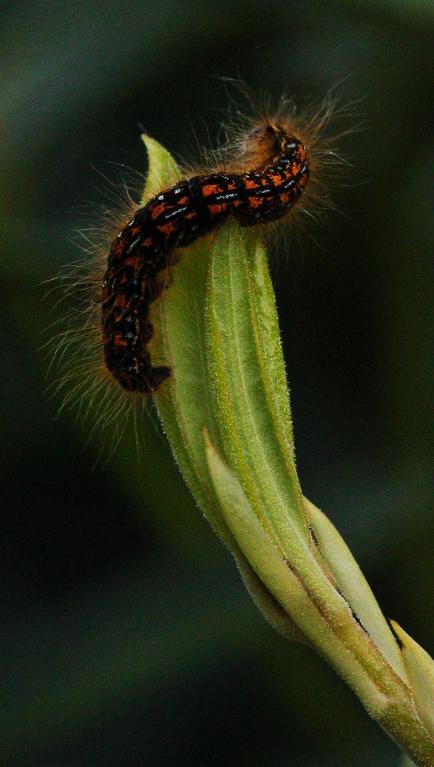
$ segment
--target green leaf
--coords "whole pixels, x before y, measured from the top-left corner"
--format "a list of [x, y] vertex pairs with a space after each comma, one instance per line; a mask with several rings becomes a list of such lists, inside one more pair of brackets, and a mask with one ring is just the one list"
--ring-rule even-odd
[[373, 711], [384, 710], [386, 703], [385, 697], [372, 681], [366, 672], [353, 658], [330, 624], [324, 620], [322, 613], [298, 576], [291, 568], [283, 553], [269, 535], [256, 514], [235, 474], [223, 459], [205, 432], [206, 454], [212, 480], [225, 518], [247, 560], [262, 581], [296, 626], [339, 670], [361, 695], [369, 701]]
[[404, 631], [395, 621], [391, 621], [394, 630], [402, 644], [402, 656], [410, 678], [416, 705], [419, 715], [428, 731], [434, 739], [434, 664], [433, 660], [427, 652]]
[[261, 578], [274, 593], [284, 593], [295, 598], [300, 591], [300, 585], [294, 575], [288, 567], [282, 553], [276, 546], [259, 520], [235, 474], [223, 460], [205, 432], [205, 443], [206, 455], [211, 477], [222, 511], [227, 522], [247, 559]]
[[408, 683], [408, 676], [403, 664], [399, 648], [370, 588], [350, 550], [329, 519], [305, 497], [304, 502], [308, 514], [321, 552], [336, 579], [337, 585], [356, 614], [372, 639], [383, 655], [403, 681]]
[[[264, 251], [259, 235], [252, 237], [240, 232], [239, 227], [230, 222], [221, 228], [216, 237], [203, 238], [188, 248], [182, 250], [180, 262], [175, 269], [176, 276], [167, 294], [152, 307], [151, 316], [156, 331], [150, 349], [154, 364], [170, 365], [172, 372], [170, 379], [155, 396], [160, 418], [182, 472], [193, 494], [214, 528], [233, 550], [233, 542], [220, 515], [204, 457], [201, 430], [205, 424], [217, 444], [228, 444], [224, 428], [226, 422], [216, 406], [216, 399], [221, 402], [221, 391], [215, 383], [216, 366], [209, 354], [210, 344], [205, 335], [204, 317], [218, 311], [224, 321], [218, 325], [232, 338], [228, 349], [237, 365], [232, 365], [231, 375], [237, 377], [241, 366], [242, 376], [252, 384], [248, 393], [250, 423], [245, 420], [239, 435], [246, 445], [251, 445], [251, 472], [258, 471], [263, 485], [262, 500], [269, 499], [270, 517], [283, 520], [279, 526], [308, 540], [308, 529], [294, 462], [291, 421], [283, 358], [281, 350], [275, 302]], [[228, 259], [237, 260], [242, 276], [237, 292], [242, 301], [245, 294], [245, 277], [249, 283], [249, 300], [252, 304], [250, 317], [256, 324], [246, 324], [248, 339], [232, 332], [234, 315], [229, 312], [224, 319], [222, 306], [216, 308], [213, 297], [226, 300], [224, 310], [231, 307], [224, 290], [213, 290]], [[180, 173], [169, 153], [148, 137], [143, 136], [149, 156], [149, 175], [143, 199], [174, 182]], [[245, 239], [249, 244], [252, 266], [247, 275], [243, 270], [245, 259]], [[246, 357], [236, 360], [237, 350], [244, 349], [250, 357], [251, 369], [245, 373]], [[243, 397], [231, 403], [239, 415], [243, 412], [247, 399]]]
[[146, 148], [148, 156], [148, 171], [140, 205], [145, 205], [148, 200], [163, 190], [168, 188], [175, 184], [179, 179], [181, 174], [176, 162], [169, 152], [160, 144], [157, 141], [146, 134], [142, 134], [141, 138]]
[[201, 239], [182, 252], [182, 260], [176, 268], [175, 277], [166, 295], [152, 306], [151, 316], [156, 334], [149, 346], [154, 364], [168, 365], [171, 369], [171, 375], [155, 394], [155, 400], [163, 427], [184, 478], [198, 504], [213, 528], [230, 548], [234, 550], [232, 537], [219, 511], [219, 505], [210, 479], [203, 446], [202, 427], [206, 425], [210, 432], [217, 435], [212, 408], [212, 399], [206, 361], [206, 345], [204, 321], [207, 274], [211, 254], [208, 241]]
[[305, 545], [310, 537], [295, 466], [288, 395], [275, 303], [261, 234], [242, 231], [235, 222], [229, 221], [217, 233], [210, 265], [207, 305], [207, 355], [212, 384], [215, 411], [224, 454], [229, 462], [236, 470], [256, 513], [281, 541], [297, 536]]
[[[213, 235], [199, 239], [193, 246], [182, 249], [170, 289], [151, 306], [151, 317], [155, 331], [150, 347], [153, 363], [168, 365], [172, 374], [156, 392], [155, 399], [163, 427], [187, 484], [210, 523], [239, 561], [244, 548], [222, 506], [222, 500], [210, 475], [202, 434], [204, 427], [243, 489], [260, 526], [292, 569], [300, 600], [288, 600], [288, 593], [280, 594], [249, 559], [251, 566], [264, 581], [266, 587], [310, 640], [320, 645], [326, 654], [324, 626], [319, 616], [326, 613], [335, 629], [327, 628], [328, 648], [338, 642], [335, 634], [354, 641], [354, 649], [368, 666], [379, 662], [366, 656], [366, 637], [356, 624], [347, 603], [337, 591], [315, 556], [295, 467], [287, 387], [274, 298], [261, 236], [242, 229], [229, 220]], [[150, 173], [163, 155], [150, 146]], [[336, 653], [346, 668], [347, 662], [337, 648]]]
[[[201, 239], [182, 251], [182, 261], [176, 268], [176, 280], [167, 279], [171, 290], [151, 306], [151, 318], [154, 328], [154, 336], [149, 347], [154, 365], [169, 365], [172, 374], [155, 395], [155, 401], [163, 428], [167, 436], [175, 458], [190, 490], [214, 530], [234, 554], [237, 548], [230, 533], [221, 517], [209, 477], [203, 449], [201, 430], [205, 422], [212, 428], [212, 420], [205, 359], [205, 337], [203, 324], [207, 271], [211, 252], [205, 240]], [[180, 178], [180, 171], [174, 159], [167, 150], [151, 137], [143, 133], [142, 138], [148, 152], [148, 174], [142, 198], [142, 205], [162, 190], [174, 185]]]

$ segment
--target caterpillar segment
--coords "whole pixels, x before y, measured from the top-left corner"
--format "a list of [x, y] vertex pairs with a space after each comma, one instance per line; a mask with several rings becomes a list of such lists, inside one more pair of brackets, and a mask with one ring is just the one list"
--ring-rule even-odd
[[219, 172], [190, 178], [155, 196], [143, 207], [139, 208], [113, 241], [108, 256], [102, 291], [102, 336], [106, 367], [123, 388], [129, 391], [152, 394], [171, 373], [167, 366], [153, 366], [148, 347], [154, 331], [149, 317], [150, 307], [162, 292], [164, 283], [160, 272], [174, 265], [179, 257], [178, 251], [210, 232], [229, 216], [234, 216], [243, 227], [273, 222], [285, 216], [299, 201], [309, 177], [309, 160], [307, 148], [283, 128], [275, 125], [266, 125], [251, 131], [245, 141], [247, 145], [263, 145], [267, 147], [268, 158], [259, 166], [241, 173]]

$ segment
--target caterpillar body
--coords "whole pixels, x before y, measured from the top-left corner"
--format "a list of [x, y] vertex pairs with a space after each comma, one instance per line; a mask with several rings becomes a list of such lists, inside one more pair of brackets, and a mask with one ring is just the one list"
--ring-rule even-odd
[[[177, 264], [185, 247], [210, 233], [231, 215], [243, 227], [258, 227], [265, 237], [281, 222], [280, 231], [288, 230], [286, 220], [291, 219], [291, 231], [304, 220], [319, 217], [331, 205], [330, 192], [342, 178], [342, 159], [336, 151], [337, 142], [345, 132], [335, 134], [328, 131], [338, 118], [346, 116], [346, 108], [338, 110], [333, 95], [299, 113], [291, 101], [283, 97], [272, 112], [267, 104], [260, 105], [246, 92], [249, 107], [244, 112], [234, 104], [226, 115], [220, 140], [215, 151], [203, 151], [200, 164], [173, 170], [164, 176], [178, 180], [169, 188], [158, 182], [158, 167], [149, 167], [150, 179], [146, 185], [154, 196], [141, 205], [136, 201], [145, 181], [141, 174], [133, 200], [124, 181], [113, 185], [108, 206], [103, 203], [100, 216], [95, 206], [80, 233], [86, 257], [65, 266], [61, 273], [50, 280], [61, 301], [68, 301], [67, 311], [57, 319], [62, 328], [49, 340], [50, 366], [56, 365], [60, 375], [51, 384], [52, 392], [63, 394], [61, 408], [72, 405], [81, 419], [92, 424], [91, 433], [108, 429], [115, 443], [132, 420], [137, 439], [139, 419], [144, 410], [152, 419], [151, 396], [159, 390], [164, 397], [164, 383], [172, 373], [166, 361], [157, 362], [153, 345], [153, 305], [177, 276]], [[158, 144], [148, 137], [147, 147], [158, 152]]]
[[150, 307], [163, 290], [162, 271], [175, 264], [178, 258], [177, 251], [210, 232], [230, 214], [243, 226], [266, 224], [282, 218], [299, 200], [309, 179], [310, 163], [308, 148], [285, 127], [275, 123], [268, 122], [251, 130], [244, 139], [242, 152], [251, 157], [261, 156], [266, 159], [251, 169], [239, 173], [222, 171], [190, 178], [155, 196], [143, 207], [136, 210], [131, 220], [119, 231], [110, 248], [102, 289], [102, 337], [106, 368], [125, 390], [152, 394], [171, 373], [166, 366], [153, 367], [148, 347], [154, 331], [149, 317]]

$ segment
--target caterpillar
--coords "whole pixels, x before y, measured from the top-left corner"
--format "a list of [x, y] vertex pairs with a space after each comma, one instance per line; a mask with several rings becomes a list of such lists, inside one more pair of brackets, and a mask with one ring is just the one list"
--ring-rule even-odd
[[162, 284], [158, 277], [159, 273], [177, 261], [177, 249], [187, 246], [199, 237], [206, 235], [231, 214], [243, 227], [271, 222], [283, 217], [299, 200], [309, 179], [309, 157], [307, 147], [283, 126], [270, 123], [253, 129], [245, 139], [245, 152], [263, 147], [268, 158], [262, 165], [242, 173], [219, 172], [190, 178], [155, 196], [143, 207], [136, 210], [132, 218], [115, 237], [110, 249], [103, 281], [102, 302], [102, 331], [105, 363], [108, 370], [125, 390], [152, 394], [170, 374], [170, 368], [163, 366], [153, 367], [147, 346], [154, 332], [149, 316], [150, 304], [161, 294]]
[[[50, 385], [53, 394], [63, 393], [61, 408], [72, 405], [82, 421], [91, 421], [90, 434], [109, 430], [114, 445], [132, 421], [136, 435], [143, 410], [152, 418], [152, 396], [170, 375], [170, 368], [152, 361], [153, 305], [176, 277], [177, 263], [188, 243], [207, 236], [230, 215], [243, 227], [259, 227], [264, 237], [274, 231], [294, 231], [297, 222], [318, 217], [331, 205], [329, 193], [337, 179], [341, 183], [343, 159], [336, 152], [337, 141], [355, 128], [335, 134], [328, 129], [339, 118], [353, 117], [347, 106], [338, 109], [333, 94], [299, 114], [290, 100], [283, 96], [274, 111], [269, 104], [258, 105], [248, 92], [243, 91], [249, 103], [247, 114], [234, 102], [222, 125], [223, 133], [215, 151], [200, 154], [200, 163], [181, 168], [177, 182], [168, 189], [151, 178], [152, 198], [141, 204], [137, 202], [145, 181], [140, 173], [128, 183], [112, 183], [108, 204], [102, 204], [99, 217], [94, 205], [84, 227], [78, 232], [85, 255], [49, 281], [61, 301], [68, 301], [68, 310], [58, 315], [59, 331], [47, 342], [51, 366], [56, 366], [60, 373]], [[133, 200], [129, 188], [138, 189]], [[289, 217], [291, 228], [283, 226]]]

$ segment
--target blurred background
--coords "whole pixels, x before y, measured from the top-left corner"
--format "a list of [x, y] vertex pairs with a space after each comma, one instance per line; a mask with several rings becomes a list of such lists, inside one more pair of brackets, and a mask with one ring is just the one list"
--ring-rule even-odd
[[355, 110], [367, 128], [344, 139], [342, 149], [354, 165], [334, 194], [339, 213], [331, 211], [320, 225], [308, 226], [272, 259], [291, 391], [299, 472], [305, 495], [329, 514], [359, 561], [386, 615], [394, 618], [428, 650], [432, 649], [430, 554], [432, 549], [428, 391], [431, 377], [429, 263], [434, 237], [431, 201], [434, 152], [432, 94], [434, 4], [428, 0], [349, 0], [342, 2], [275, 0], [80, 1], [3, 2], [0, 15], [2, 145], [1, 150], [1, 308], [4, 327], [0, 349], [2, 448], [0, 764], [33, 767], [208, 765], [212, 767], [355, 767], [399, 764], [399, 751], [368, 717], [354, 696], [320, 658], [274, 634], [251, 604], [230, 558], [193, 505], [161, 435], [144, 419], [145, 457], [139, 464], [129, 432], [115, 451], [102, 452], [99, 433], [88, 440], [90, 426], [47, 394], [47, 326], [65, 311], [54, 306], [41, 283], [81, 256], [76, 231], [92, 224], [99, 207], [121, 183], [125, 166], [144, 173], [147, 167], [138, 124], [180, 157], [194, 154], [194, 135], [214, 147], [229, 93], [218, 77], [242, 77], [253, 90], [279, 96], [284, 89], [299, 102], [322, 97], [339, 82], [344, 103], [359, 101]]

